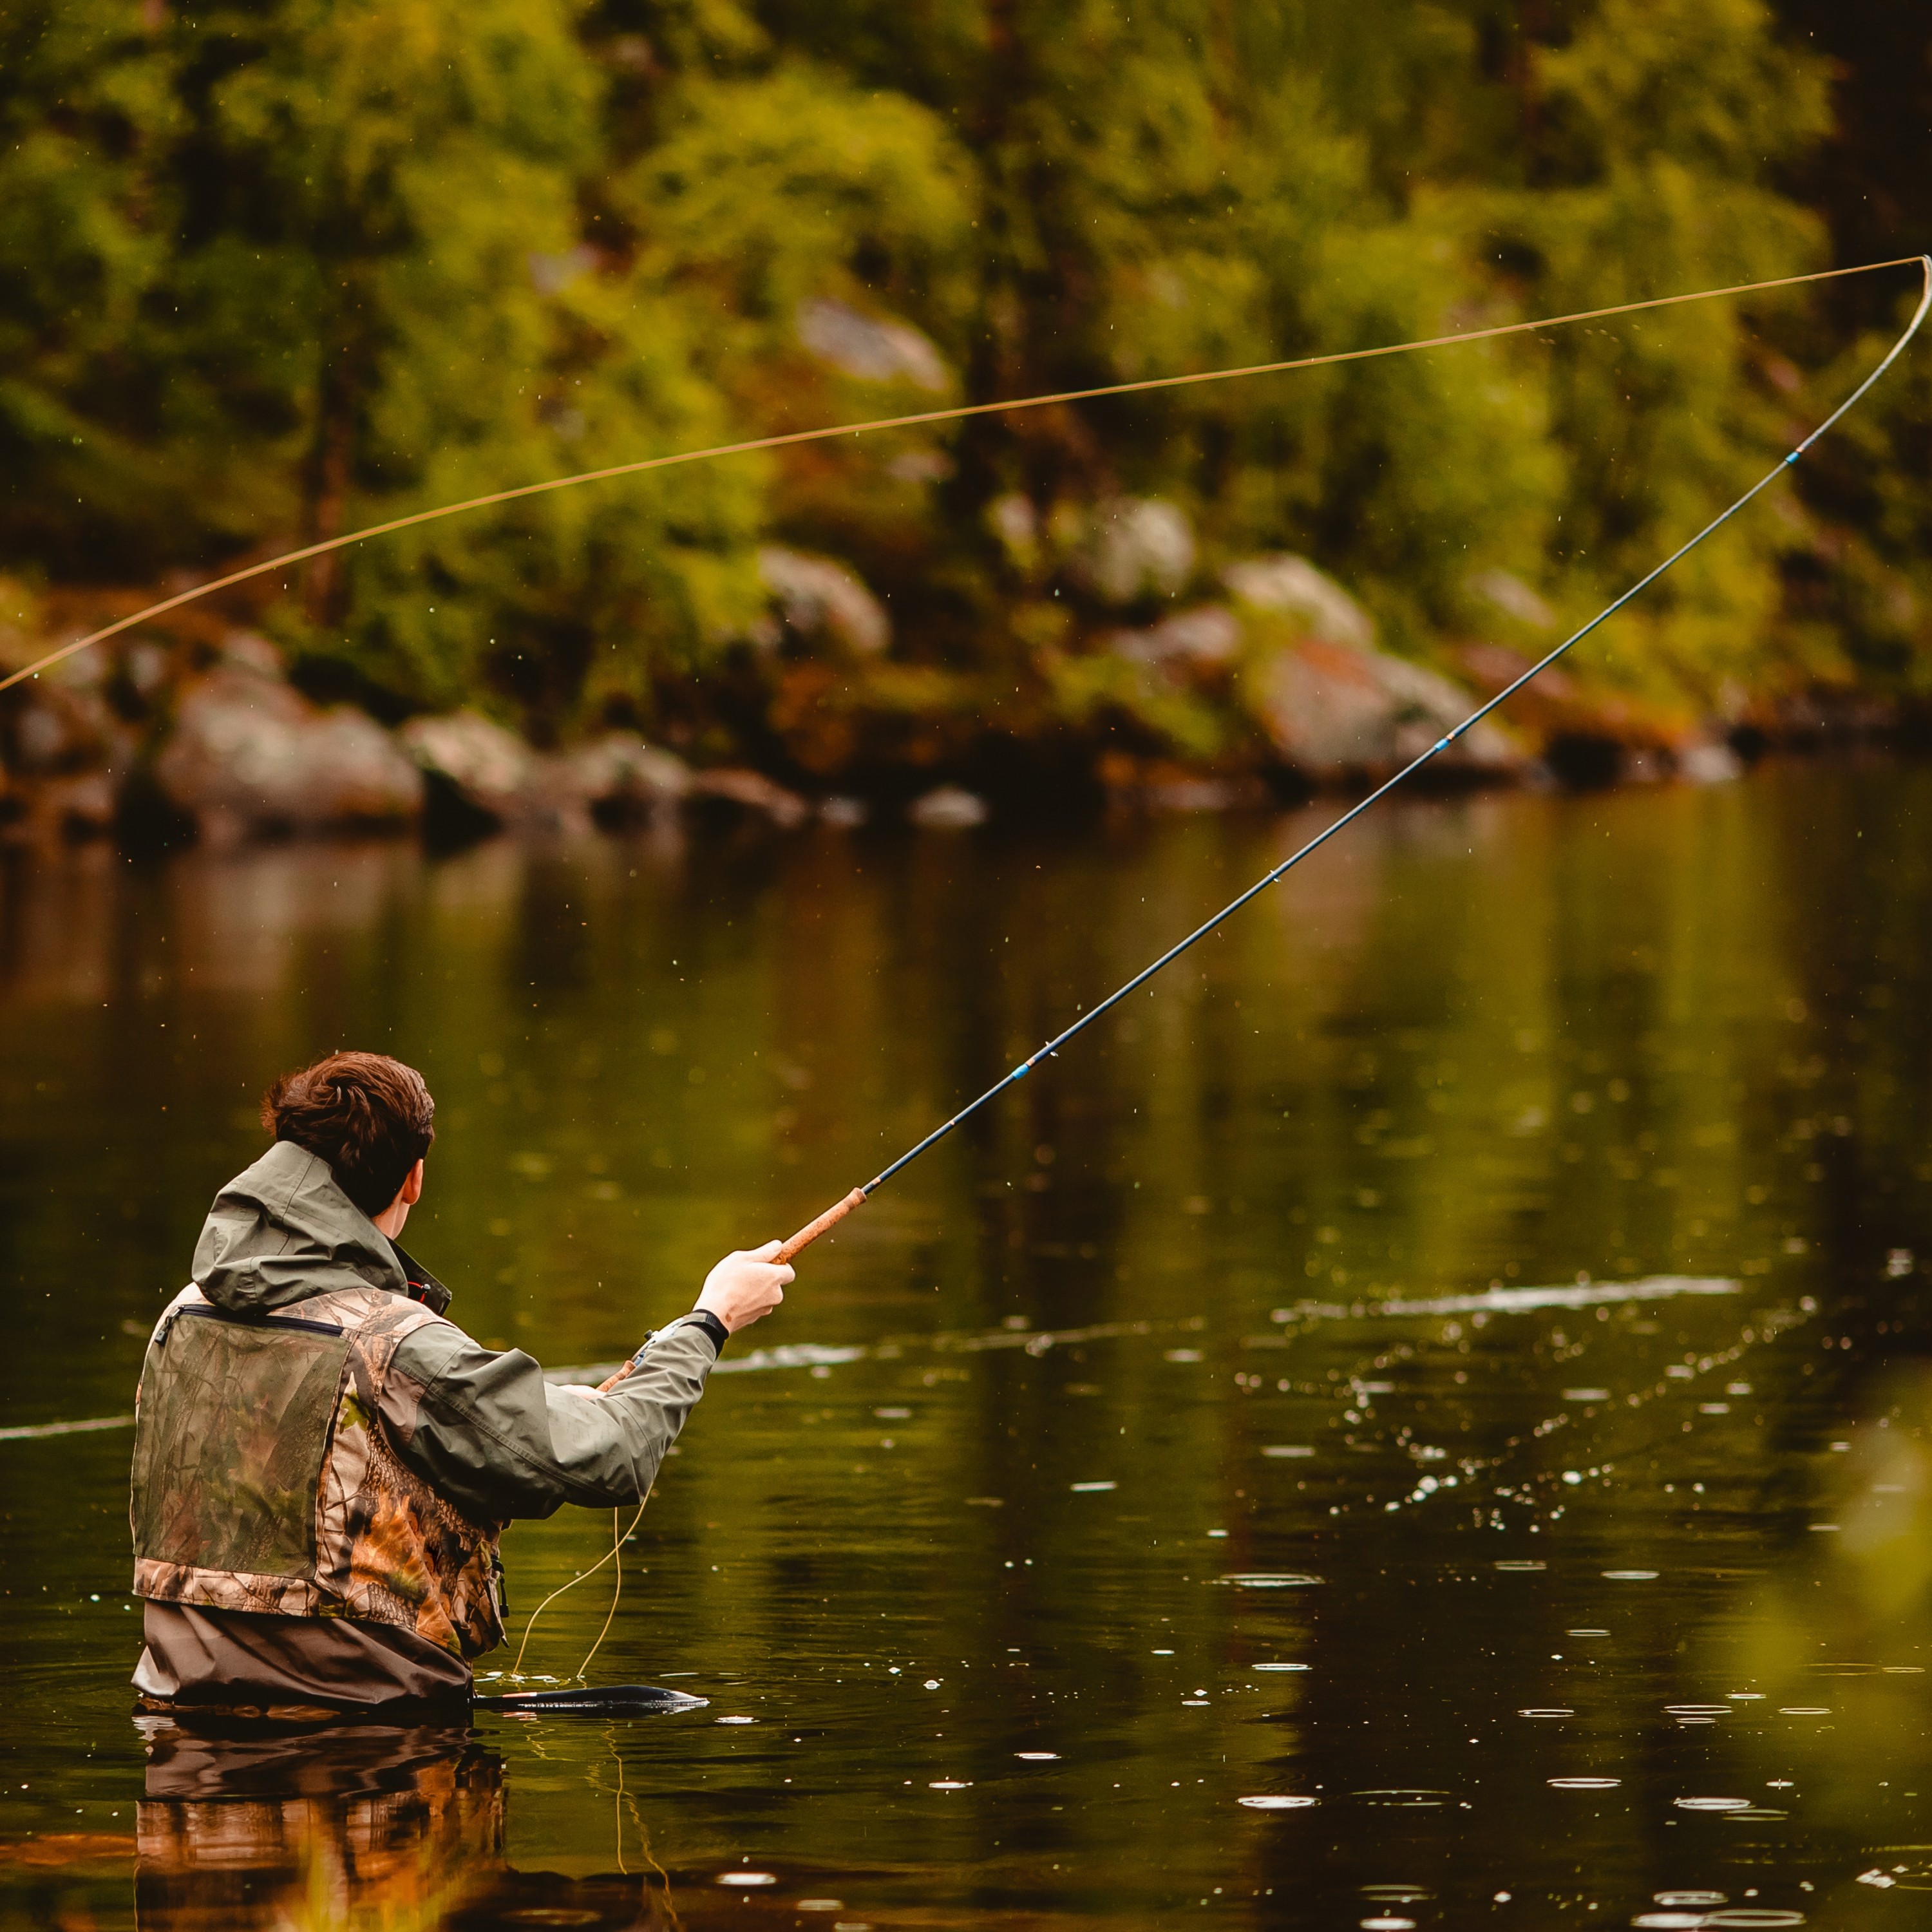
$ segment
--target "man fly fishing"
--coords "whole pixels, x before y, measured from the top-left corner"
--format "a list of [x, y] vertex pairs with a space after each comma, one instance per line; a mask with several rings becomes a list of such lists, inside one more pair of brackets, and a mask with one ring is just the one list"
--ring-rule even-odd
[[435, 1105], [419, 1072], [380, 1054], [343, 1052], [276, 1081], [262, 1106], [274, 1145], [218, 1194], [194, 1252], [194, 1280], [169, 1305], [152, 1334], [140, 1378], [131, 1490], [135, 1592], [144, 1600], [144, 1649], [133, 1682], [152, 1706], [367, 1707], [399, 1700], [467, 1698], [472, 1662], [504, 1636], [500, 1533], [510, 1520], [550, 1516], [563, 1502], [604, 1508], [643, 1499], [729, 1335], [776, 1308], [794, 1271], [774, 1258], [779, 1244], [728, 1256], [711, 1270], [693, 1308], [647, 1339], [625, 1378], [600, 1397], [550, 1386], [530, 1354], [484, 1348], [445, 1316], [451, 1293], [400, 1246], [399, 1236], [422, 1190]]

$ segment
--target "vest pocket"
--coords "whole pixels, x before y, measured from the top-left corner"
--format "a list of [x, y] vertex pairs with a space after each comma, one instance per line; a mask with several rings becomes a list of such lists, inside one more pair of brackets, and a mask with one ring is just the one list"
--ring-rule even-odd
[[176, 1322], [164, 1346], [151, 1352], [137, 1411], [131, 1512], [136, 1556], [205, 1570], [312, 1580], [315, 1573], [317, 1500], [322, 1468], [342, 1390], [349, 1337], [323, 1324], [273, 1319], [261, 1323], [220, 1318]]

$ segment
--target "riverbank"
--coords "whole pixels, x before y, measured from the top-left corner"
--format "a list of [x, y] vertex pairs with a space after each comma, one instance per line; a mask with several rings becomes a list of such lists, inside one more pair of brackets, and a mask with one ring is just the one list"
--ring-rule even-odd
[[[1430, 664], [1384, 651], [1363, 607], [1304, 558], [1278, 553], [1226, 569], [1222, 596], [1132, 626], [1095, 627], [1033, 650], [1024, 671], [975, 680], [888, 658], [862, 586], [827, 562], [772, 553], [772, 631], [748, 658], [671, 682], [639, 729], [634, 708], [568, 739], [542, 744], [477, 708], [409, 715], [368, 691], [347, 696], [321, 660], [288, 653], [230, 611], [197, 610], [81, 653], [0, 697], [0, 842], [34, 845], [108, 838], [134, 850], [356, 832], [415, 836], [444, 848], [508, 830], [555, 833], [700, 817], [749, 818], [786, 830], [816, 819], [845, 826], [882, 818], [949, 828], [1039, 812], [1196, 812], [1276, 806], [1380, 782], [1521, 674], [1546, 646], [1555, 620], [1520, 584], [1486, 586], [1526, 636], [1447, 643]], [[1852, 690], [1727, 693], [1719, 716], [1631, 698], [1568, 664], [1552, 669], [1418, 776], [1423, 786], [1595, 788], [1621, 783], [1725, 782], [1768, 749], [1898, 737], [1918, 723], [1904, 703]], [[0, 638], [4, 662], [20, 666], [102, 620], [100, 600], [74, 602], [65, 628]], [[839, 651], [863, 633], [873, 656]]]

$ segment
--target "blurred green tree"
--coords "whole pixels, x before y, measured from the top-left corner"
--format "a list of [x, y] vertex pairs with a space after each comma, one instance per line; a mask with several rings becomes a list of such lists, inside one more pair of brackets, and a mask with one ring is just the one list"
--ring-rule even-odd
[[152, 16], [124, 0], [32, 0], [0, 13], [0, 544], [13, 560], [32, 558], [46, 572], [84, 574], [98, 544], [154, 513], [158, 476], [144, 432], [147, 403], [132, 345], [145, 302], [170, 272], [174, 196], [167, 159], [180, 124], [172, 56]]

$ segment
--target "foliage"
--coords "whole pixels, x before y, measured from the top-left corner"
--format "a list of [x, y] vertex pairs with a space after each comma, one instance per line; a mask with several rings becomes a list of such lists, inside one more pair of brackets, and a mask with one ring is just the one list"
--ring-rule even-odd
[[[1550, 20], [1488, 0], [1222, 10], [1198, 0], [263, 0], [178, 13], [157, 0], [32, 0], [0, 17], [0, 569], [51, 586], [190, 571], [541, 477], [933, 400], [919, 376], [841, 368], [800, 339], [808, 304], [924, 332], [958, 396], [973, 401], [1342, 349], [1810, 267], [1825, 259], [1822, 225], [1780, 185], [1831, 128], [1823, 64], [1780, 39], [1761, 0], [1589, 0]], [[1047, 532], [1127, 496], [1178, 505], [1198, 537], [1188, 598], [1210, 596], [1221, 566], [1262, 550], [1304, 552], [1362, 598], [1390, 648], [1426, 658], [1508, 627], [1470, 586], [1502, 570], [1576, 617], [1645, 569], [1772, 460], [1852, 368], [1804, 298], [1702, 306], [1500, 344], [974, 421], [950, 430], [676, 470], [482, 513], [311, 564], [271, 615], [310, 667], [392, 710], [481, 701], [549, 734], [617, 717], [824, 774], [834, 746], [901, 743], [927, 693], [940, 763], [979, 727], [1015, 737], [1117, 718], [1134, 680], [1103, 659], [1109, 628], [1158, 616], [1160, 599], [1110, 607], [1066, 545], [1003, 542], [989, 509], [1017, 503]], [[1912, 582], [1932, 502], [1910, 478], [1919, 442], [1867, 418], [1859, 474], [1825, 470], [1804, 512], [1750, 519], [1607, 638], [1586, 675], [1693, 716], [1736, 690], [1852, 676], [1922, 682]], [[848, 559], [888, 601], [896, 633], [887, 659], [848, 663], [821, 638], [772, 635], [755, 547], [772, 538]], [[1240, 737], [1202, 700], [1127, 704], [1150, 748], [1210, 760]]]

